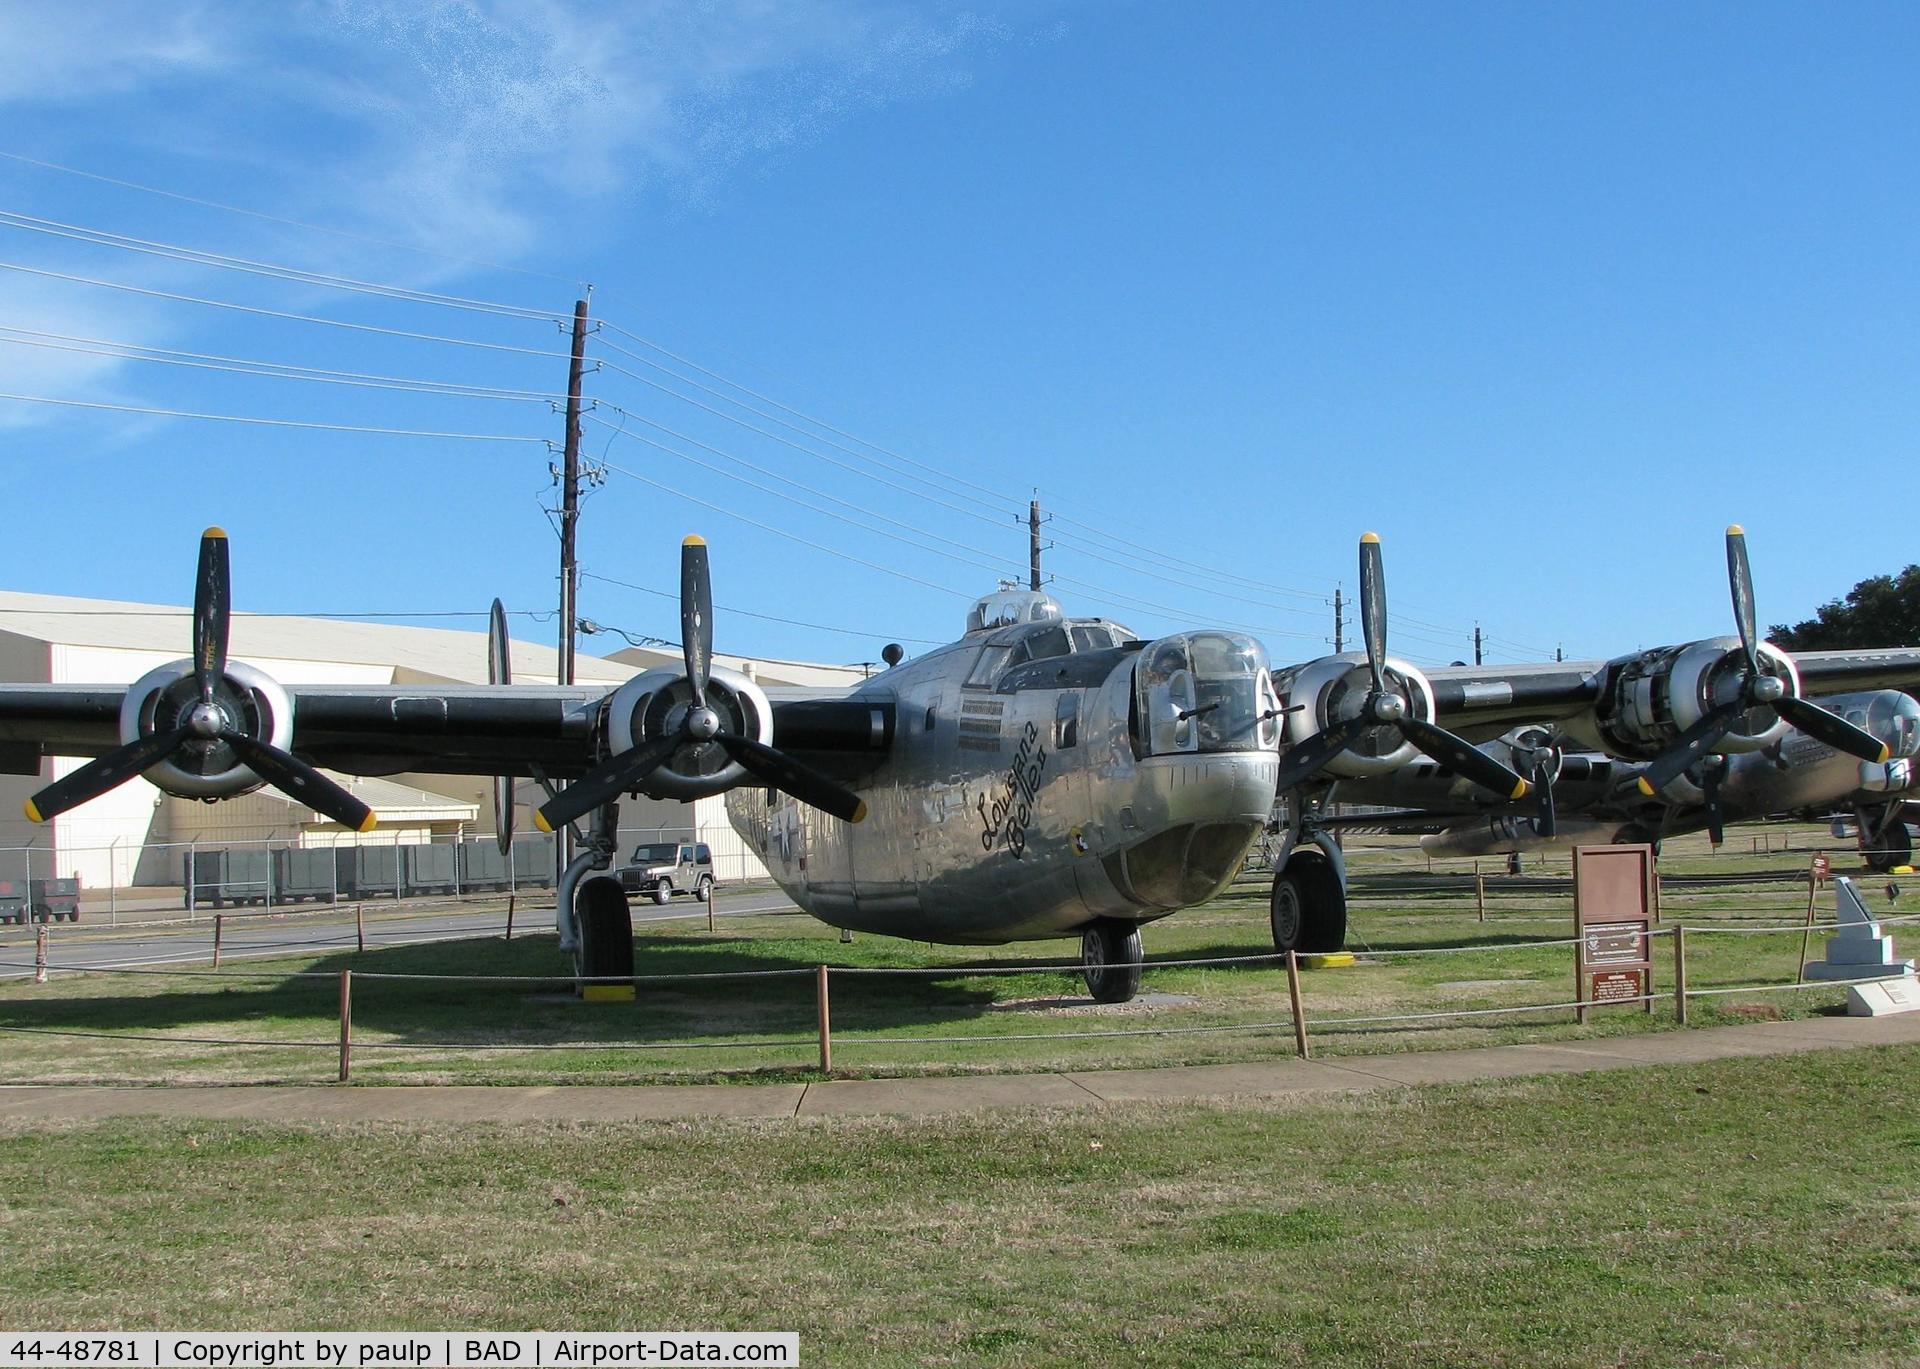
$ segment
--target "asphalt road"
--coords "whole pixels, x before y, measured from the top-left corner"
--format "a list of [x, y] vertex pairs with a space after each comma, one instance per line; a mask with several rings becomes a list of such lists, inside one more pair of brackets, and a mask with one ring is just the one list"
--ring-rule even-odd
[[[194, 923], [116, 928], [95, 923], [58, 923], [48, 926], [48, 965], [54, 969], [100, 969], [211, 965], [214, 915], [202, 912]], [[357, 939], [352, 907], [269, 913], [236, 911], [223, 914], [221, 962], [355, 947]], [[444, 903], [370, 907], [365, 922], [368, 947], [419, 944], [505, 934], [508, 919], [504, 903], [491, 899], [468, 906], [448, 906]], [[0, 929], [0, 981], [34, 974], [35, 928], [10, 926]], [[783, 894], [765, 890], [715, 896], [715, 916], [799, 911]], [[638, 901], [631, 906], [635, 923], [705, 918], [707, 906], [690, 899], [676, 899], [665, 907]], [[554, 927], [554, 907], [530, 900], [516, 907], [513, 924], [516, 935], [550, 933]]]

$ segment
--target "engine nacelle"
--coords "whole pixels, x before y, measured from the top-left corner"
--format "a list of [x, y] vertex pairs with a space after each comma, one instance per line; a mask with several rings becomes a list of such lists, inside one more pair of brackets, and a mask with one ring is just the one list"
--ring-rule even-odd
[[[610, 753], [618, 755], [648, 741], [677, 733], [692, 704], [692, 687], [685, 672], [662, 668], [645, 672], [621, 685], [607, 701], [607, 731]], [[650, 795], [687, 801], [723, 793], [742, 785], [759, 783], [715, 741], [686, 742], [646, 778], [641, 788]], [[721, 730], [772, 745], [772, 706], [758, 684], [739, 672], [715, 666], [706, 689], [706, 702], [721, 718]]]
[[[145, 777], [165, 792], [178, 797], [210, 800], [234, 797], [260, 788], [264, 782], [225, 742], [189, 739], [172, 755], [145, 770]], [[262, 670], [230, 659], [213, 698], [229, 726], [283, 751], [291, 750], [295, 709], [290, 694]], [[200, 698], [192, 660], [179, 660], [155, 668], [130, 686], [122, 704], [118, 728], [123, 745], [146, 735], [179, 727]]]
[[[1650, 760], [1666, 752], [1680, 735], [1711, 710], [1738, 697], [1747, 662], [1739, 638], [1728, 636], [1648, 651], [1610, 666], [1603, 691], [1589, 718], [1574, 721], [1568, 730], [1592, 732], [1586, 741], [1619, 757]], [[1715, 750], [1730, 752], [1757, 751], [1777, 743], [1791, 728], [1773, 709], [1761, 707], [1739, 716]], [[1766, 672], [1780, 678], [1790, 696], [1801, 695], [1801, 680], [1791, 655], [1763, 641], [1756, 648]]]
[[[1366, 657], [1358, 652], [1317, 658], [1275, 679], [1284, 706], [1305, 706], [1286, 715], [1284, 741], [1288, 748], [1301, 744], [1328, 727], [1358, 715], [1372, 687]], [[1352, 744], [1328, 762], [1325, 770], [1340, 777], [1363, 778], [1388, 774], [1406, 765], [1420, 754], [1395, 728], [1382, 725], [1363, 730]], [[1410, 715], [1431, 722], [1437, 717], [1432, 685], [1414, 665], [1395, 658], [1388, 658], [1383, 672], [1388, 693], [1400, 695]]]

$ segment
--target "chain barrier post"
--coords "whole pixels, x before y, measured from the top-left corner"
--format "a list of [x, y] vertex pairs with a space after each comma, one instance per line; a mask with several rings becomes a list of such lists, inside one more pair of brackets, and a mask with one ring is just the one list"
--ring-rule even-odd
[[1303, 1059], [1310, 1059], [1310, 1052], [1300, 986], [1297, 953], [1290, 948], [1286, 954], [1286, 965], [1290, 1000], [1298, 1055]]
[[1477, 920], [1483, 924], [1486, 919], [1486, 892], [1484, 875], [1476, 867], [1475, 878], [1475, 888]]
[[216, 969], [220, 967], [223, 933], [224, 913], [216, 913], [214, 921], [212, 959], [212, 966]]
[[365, 954], [364, 910], [362, 904], [356, 904], [355, 914], [356, 918], [356, 937], [358, 953]]
[[817, 1013], [819, 1044], [820, 1072], [824, 1075], [831, 1075], [832, 1067], [829, 997], [829, 969], [824, 963], [817, 966], [816, 981]]
[[351, 1066], [351, 969], [345, 969], [340, 972], [339, 987], [339, 1016], [340, 1034], [338, 1080], [342, 1083], [349, 1082]]

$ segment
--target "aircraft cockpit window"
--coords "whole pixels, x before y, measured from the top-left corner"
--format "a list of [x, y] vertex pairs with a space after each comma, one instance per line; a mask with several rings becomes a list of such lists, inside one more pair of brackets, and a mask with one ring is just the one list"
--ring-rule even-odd
[[964, 683], [966, 688], [991, 688], [1009, 659], [1013, 648], [1003, 645], [989, 645], [984, 648]]
[[1265, 750], [1278, 744], [1277, 700], [1263, 647], [1251, 637], [1225, 632], [1202, 632], [1161, 639], [1147, 646], [1136, 669], [1137, 715], [1142, 721], [1147, 752], [1158, 754], [1201, 751]]
[[1014, 649], [1009, 661], [1012, 665], [1031, 660], [1044, 660], [1071, 654], [1072, 646], [1066, 629], [1058, 625], [1052, 625], [1035, 632], [1028, 633]]

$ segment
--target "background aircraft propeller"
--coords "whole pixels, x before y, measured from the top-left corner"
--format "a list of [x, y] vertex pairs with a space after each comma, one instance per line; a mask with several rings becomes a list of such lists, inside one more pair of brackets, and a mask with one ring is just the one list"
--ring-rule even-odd
[[1334, 724], [1289, 751], [1281, 760], [1278, 787], [1283, 791], [1309, 779], [1367, 730], [1377, 726], [1393, 729], [1424, 754], [1457, 773], [1512, 800], [1524, 796], [1530, 784], [1517, 773], [1450, 732], [1414, 715], [1403, 697], [1387, 688], [1385, 669], [1386, 645], [1386, 603], [1383, 562], [1378, 536], [1369, 531], [1360, 541], [1361, 622], [1370, 681], [1369, 691], [1356, 716]]
[[1650, 798], [1714, 750], [1742, 714], [1759, 707], [1769, 708], [1798, 729], [1833, 748], [1869, 761], [1884, 762], [1890, 753], [1886, 745], [1862, 729], [1822, 707], [1789, 692], [1788, 682], [1766, 670], [1758, 650], [1755, 601], [1744, 532], [1738, 524], [1727, 529], [1726, 540], [1731, 597], [1745, 662], [1736, 698], [1711, 709], [1679, 736], [1672, 749], [1655, 759], [1635, 781], [1640, 792]]
[[139, 737], [41, 789], [26, 804], [27, 817], [40, 823], [106, 792], [164, 760], [184, 752], [189, 763], [214, 743], [224, 743], [261, 779], [296, 800], [359, 832], [373, 827], [373, 812], [339, 785], [295, 757], [236, 728], [217, 697], [226, 669], [230, 607], [229, 546], [224, 530], [209, 527], [201, 539], [194, 607], [192, 656], [197, 698], [176, 727]]
[[711, 742], [723, 748], [732, 759], [765, 784], [845, 821], [858, 822], [866, 816], [865, 802], [832, 779], [753, 738], [723, 731], [720, 714], [706, 704], [712, 657], [712, 609], [708, 554], [704, 540], [692, 535], [683, 541], [681, 576], [682, 643], [691, 700], [674, 733], [647, 741], [607, 760], [548, 801], [536, 812], [536, 823], [548, 832], [641, 786], [645, 779], [683, 746]]

